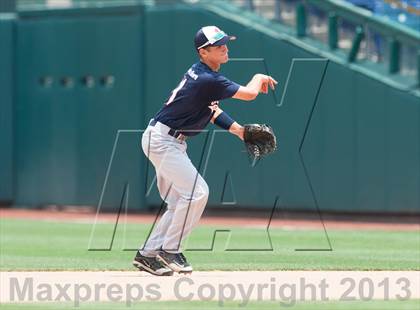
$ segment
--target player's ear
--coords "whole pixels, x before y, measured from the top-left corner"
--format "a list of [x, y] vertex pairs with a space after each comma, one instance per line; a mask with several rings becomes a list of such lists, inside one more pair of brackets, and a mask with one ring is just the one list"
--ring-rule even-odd
[[203, 58], [203, 55], [204, 57], [207, 53], [207, 50], [204, 48], [200, 48], [198, 52], [200, 57]]

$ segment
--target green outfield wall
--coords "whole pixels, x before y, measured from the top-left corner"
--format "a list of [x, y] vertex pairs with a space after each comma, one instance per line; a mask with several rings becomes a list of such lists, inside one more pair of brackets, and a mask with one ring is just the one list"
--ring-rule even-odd
[[[59, 204], [96, 205], [106, 176], [107, 166], [117, 131], [122, 128], [133, 129], [141, 128], [144, 110], [143, 91], [143, 15], [141, 6], [122, 7], [98, 9], [94, 8], [79, 10], [35, 11], [21, 12], [17, 25], [16, 54], [17, 58], [16, 69], [15, 133], [16, 189], [15, 203], [24, 205]], [[138, 148], [129, 151], [120, 145], [126, 156], [126, 162], [137, 175], [130, 183], [135, 187], [141, 170], [136, 163]], [[107, 191], [108, 203], [118, 204], [124, 181], [120, 185], [112, 184], [112, 191]], [[111, 175], [111, 180], [116, 181], [123, 170], [116, 162], [116, 172]], [[132, 192], [132, 199], [139, 201], [140, 193]]]
[[0, 13], [0, 40], [1, 44], [0, 51], [0, 106], [1, 110], [0, 117], [0, 201], [9, 202], [13, 202], [13, 186], [14, 182], [13, 173], [13, 85], [13, 72], [14, 56], [13, 49], [14, 27], [14, 15], [4, 13]]
[[[215, 24], [238, 37], [229, 47], [230, 62], [222, 67], [223, 74], [243, 85], [257, 72], [272, 74], [279, 82], [279, 89], [252, 102], [227, 100], [220, 106], [241, 123], [267, 123], [273, 126], [278, 138], [278, 152], [253, 166], [247, 157], [242, 142], [210, 125], [208, 131], [188, 141], [188, 151], [192, 160], [208, 182], [211, 191], [209, 205], [272, 208], [276, 201], [279, 209], [337, 211], [420, 212], [420, 99], [418, 93], [391, 86], [385, 75], [378, 77], [369, 76], [353, 64], [348, 64], [313, 47], [307, 48], [267, 27], [258, 27], [245, 19], [202, 7], [183, 4], [157, 6], [132, 4], [113, 7], [39, 10], [23, 9], [14, 23], [15, 28], [14, 53], [0, 51], [0, 67], [8, 64], [7, 57], [15, 56], [13, 114], [9, 111], [9, 124], [13, 119], [14, 131], [2, 131], [2, 146], [15, 145], [13, 157], [2, 152], [1, 165], [13, 173], [1, 174], [1, 183], [7, 183], [10, 192], [14, 183], [13, 197], [1, 190], [2, 197], [12, 197], [16, 206], [34, 206], [46, 204], [99, 205], [109, 208], [128, 207], [134, 209], [144, 209], [162, 203], [154, 183], [154, 173], [139, 147], [141, 132], [197, 57], [192, 40], [197, 29], [204, 25]], [[2, 37], [8, 23], [0, 21]]]

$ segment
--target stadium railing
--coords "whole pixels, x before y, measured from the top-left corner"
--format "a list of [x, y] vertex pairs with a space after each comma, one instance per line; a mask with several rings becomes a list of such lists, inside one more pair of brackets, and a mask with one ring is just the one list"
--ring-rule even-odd
[[318, 40], [332, 51], [342, 51], [346, 53], [348, 63], [365, 60], [386, 66], [389, 75], [406, 77], [414, 81], [415, 87], [420, 88], [420, 32], [401, 24], [396, 21], [355, 6], [344, 1], [335, 0], [230, 0], [231, 3], [276, 22], [295, 28], [295, 35], [300, 38], [310, 37]]

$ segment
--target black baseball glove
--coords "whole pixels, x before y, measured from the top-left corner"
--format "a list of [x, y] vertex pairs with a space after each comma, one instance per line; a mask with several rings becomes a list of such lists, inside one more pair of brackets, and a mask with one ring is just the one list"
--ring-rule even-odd
[[276, 142], [276, 138], [272, 128], [265, 124], [244, 124], [244, 142], [248, 153], [252, 159], [259, 159], [264, 156], [272, 153], [276, 150], [277, 146]]

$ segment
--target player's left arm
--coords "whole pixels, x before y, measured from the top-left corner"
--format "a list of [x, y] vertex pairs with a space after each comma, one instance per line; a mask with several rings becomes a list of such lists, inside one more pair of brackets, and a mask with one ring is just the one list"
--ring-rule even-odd
[[225, 112], [219, 107], [218, 106], [211, 120], [212, 123], [226, 130], [235, 135], [242, 140], [244, 139], [243, 134], [244, 136], [244, 128], [240, 124], [235, 121]]

